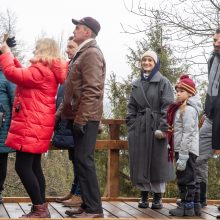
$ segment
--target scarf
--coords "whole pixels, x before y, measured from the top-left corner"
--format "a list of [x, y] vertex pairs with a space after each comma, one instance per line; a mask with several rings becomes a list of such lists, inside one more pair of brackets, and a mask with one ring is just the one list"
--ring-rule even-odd
[[173, 123], [174, 125], [174, 119], [176, 111], [178, 110], [181, 104], [179, 101], [178, 103], [174, 103], [169, 106], [167, 112], [167, 117], [168, 129], [167, 136], [168, 140], [168, 144], [170, 147], [168, 149], [168, 161], [173, 161], [174, 155], [174, 128]]

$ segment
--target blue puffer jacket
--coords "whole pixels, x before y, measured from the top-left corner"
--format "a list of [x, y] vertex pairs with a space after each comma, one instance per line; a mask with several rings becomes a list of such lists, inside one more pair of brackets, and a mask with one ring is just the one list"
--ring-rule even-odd
[[[63, 120], [60, 120], [58, 125], [56, 129], [55, 127], [54, 135], [52, 141], [52, 145], [59, 148], [69, 149], [73, 147], [74, 147], [74, 142], [71, 130], [72, 124], [73, 123], [69, 123], [69, 120], [65, 119], [61, 119]], [[60, 85], [58, 90], [56, 102], [56, 107], [58, 108], [62, 101], [64, 93], [64, 86], [62, 85]]]
[[12, 83], [7, 80], [4, 75], [1, 69], [0, 72], [0, 112], [5, 112], [4, 115], [5, 115], [4, 120], [0, 129], [0, 153], [7, 153], [15, 151], [5, 145], [5, 140], [7, 136], [8, 131], [10, 126], [12, 111], [13, 102], [14, 98], [15, 84]]

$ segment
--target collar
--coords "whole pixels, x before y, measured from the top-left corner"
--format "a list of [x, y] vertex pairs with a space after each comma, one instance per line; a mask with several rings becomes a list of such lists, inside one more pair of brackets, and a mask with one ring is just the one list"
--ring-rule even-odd
[[[149, 83], [154, 82], [160, 82], [161, 78], [163, 77], [161, 73], [158, 71], [149, 82]], [[132, 83], [133, 86], [138, 87], [139, 87], [142, 80], [141, 81], [141, 77], [139, 78], [133, 82]]]
[[77, 53], [81, 50], [81, 48], [87, 44], [89, 42], [95, 39], [92, 38], [90, 38], [86, 40], [79, 45], [77, 50], [76, 51], [75, 56], [76, 54]]

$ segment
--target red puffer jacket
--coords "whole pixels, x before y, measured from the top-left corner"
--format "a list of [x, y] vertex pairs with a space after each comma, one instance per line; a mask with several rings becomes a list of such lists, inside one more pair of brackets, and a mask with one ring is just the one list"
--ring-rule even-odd
[[5, 144], [10, 147], [22, 152], [37, 153], [43, 153], [47, 151], [49, 146], [54, 127], [56, 107], [55, 102], [55, 97], [57, 92], [58, 84], [65, 81], [67, 70], [67, 62], [55, 61], [49, 67], [39, 63], [33, 64], [27, 68], [18, 68], [14, 61], [13, 57], [9, 52], [4, 54], [0, 55], [0, 65], [7, 79], [17, 85], [14, 101], [11, 125], [9, 131]]

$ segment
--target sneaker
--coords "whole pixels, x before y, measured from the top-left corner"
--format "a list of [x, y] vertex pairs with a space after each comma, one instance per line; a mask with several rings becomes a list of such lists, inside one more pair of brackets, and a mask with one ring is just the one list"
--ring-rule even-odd
[[63, 205], [67, 207], [77, 207], [81, 206], [82, 202], [81, 196], [73, 195], [71, 195], [73, 196], [69, 199], [62, 202]]
[[182, 200], [181, 199], [177, 199], [176, 202], [177, 205], [180, 206], [182, 202]]
[[176, 207], [177, 208], [169, 210], [169, 214], [173, 216], [181, 217], [186, 216], [195, 216], [194, 207], [194, 203], [190, 202], [191, 203], [181, 203], [181, 205]]

